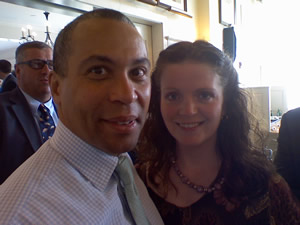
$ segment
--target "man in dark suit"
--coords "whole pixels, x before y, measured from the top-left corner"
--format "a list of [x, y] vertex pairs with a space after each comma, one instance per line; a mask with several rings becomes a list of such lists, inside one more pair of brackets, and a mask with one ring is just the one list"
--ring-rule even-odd
[[281, 121], [281, 125], [278, 138], [278, 147], [277, 152], [275, 156], [274, 162], [276, 166], [279, 173], [285, 178], [296, 197], [300, 200], [300, 108], [296, 108], [298, 109], [291, 110], [284, 114]]
[[0, 180], [0, 184], [4, 182], [7, 177], [39, 148], [43, 143], [42, 134], [39, 121], [40, 117], [38, 109], [42, 103], [50, 112], [55, 125], [58, 119], [52, 99], [48, 81], [49, 73], [53, 68], [52, 59], [52, 50], [49, 46], [42, 42], [33, 41], [35, 42], [28, 42], [19, 46], [16, 51], [16, 61], [15, 70], [18, 81], [18, 87], [11, 91], [0, 94]]
[[1, 60], [0, 61], [0, 86], [1, 88], [1, 84], [4, 79], [11, 73], [11, 63], [7, 60], [3, 59]]
[[13, 90], [17, 85], [17, 79], [15, 75], [15, 72], [14, 71], [8, 75], [3, 81], [0, 89], [0, 93], [1, 93]]

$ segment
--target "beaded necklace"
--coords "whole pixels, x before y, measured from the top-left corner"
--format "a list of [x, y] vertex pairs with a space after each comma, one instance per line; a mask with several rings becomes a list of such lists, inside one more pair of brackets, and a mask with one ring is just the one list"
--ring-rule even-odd
[[223, 185], [225, 179], [223, 177], [218, 180], [218, 182], [215, 182], [213, 186], [209, 187], [205, 187], [201, 185], [198, 185], [192, 182], [184, 175], [183, 174], [178, 167], [176, 163], [176, 160], [173, 158], [171, 161], [173, 167], [176, 173], [180, 179], [183, 184], [185, 184], [199, 193], [210, 193], [216, 190], [216, 189], [220, 190], [222, 185]]

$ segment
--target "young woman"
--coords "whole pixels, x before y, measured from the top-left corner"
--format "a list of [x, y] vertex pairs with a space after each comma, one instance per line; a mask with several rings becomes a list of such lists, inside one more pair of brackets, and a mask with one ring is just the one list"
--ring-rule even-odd
[[[247, 98], [243, 90], [239, 88], [238, 75], [230, 59], [221, 51], [206, 41], [197, 41], [193, 43], [183, 42], [172, 45], [160, 53], [152, 78], [152, 95], [148, 118], [144, 128], [138, 148], [139, 163], [137, 166], [139, 173], [148, 187], [150, 194], [158, 208], [166, 225], [186, 224], [191, 225], [233, 225], [256, 224], [260, 225], [271, 224], [300, 224], [300, 212], [299, 205], [294, 199], [287, 184], [274, 170], [271, 162], [267, 160], [262, 151], [263, 147], [258, 145], [260, 134], [258, 129], [252, 129], [251, 116], [247, 109]], [[256, 140], [254, 145], [252, 140]]]

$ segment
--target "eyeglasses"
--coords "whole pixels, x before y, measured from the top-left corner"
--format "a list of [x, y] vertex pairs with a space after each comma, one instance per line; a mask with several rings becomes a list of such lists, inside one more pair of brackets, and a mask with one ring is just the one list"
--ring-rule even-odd
[[35, 69], [42, 69], [45, 65], [46, 63], [47, 65], [49, 69], [49, 70], [53, 70], [53, 61], [51, 60], [46, 60], [36, 59], [32, 59], [32, 60], [16, 63], [19, 64], [25, 64], [29, 66], [30, 68]]

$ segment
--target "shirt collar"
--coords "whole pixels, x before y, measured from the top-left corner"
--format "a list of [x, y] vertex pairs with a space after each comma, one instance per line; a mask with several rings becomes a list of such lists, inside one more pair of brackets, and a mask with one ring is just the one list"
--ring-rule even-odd
[[[56, 128], [55, 132], [53, 136], [50, 140], [50, 144], [53, 144], [55, 149], [61, 153], [70, 163], [73, 167], [77, 169], [82, 176], [89, 181], [96, 187], [101, 191], [104, 191], [109, 182], [118, 163], [118, 157], [116, 156], [110, 155], [92, 146], [81, 139], [73, 133], [61, 122], [59, 122]], [[124, 153], [125, 155], [128, 153]]]
[[31, 109], [33, 114], [37, 114], [38, 108], [40, 104], [44, 104], [50, 111], [50, 113], [55, 110], [53, 105], [52, 96], [46, 103], [42, 103], [37, 100], [33, 98], [22, 90], [23, 89], [20, 89], [23, 94], [25, 97]]

